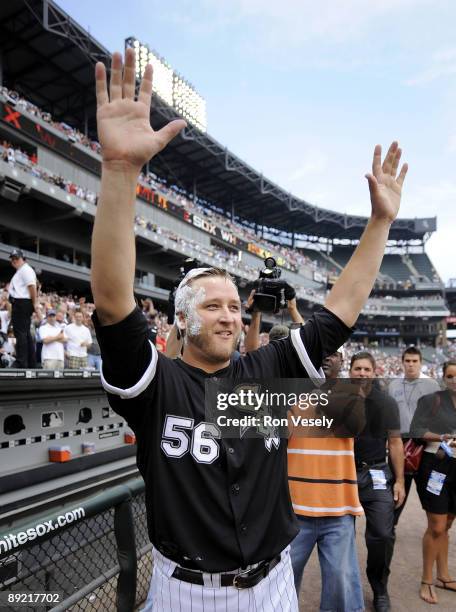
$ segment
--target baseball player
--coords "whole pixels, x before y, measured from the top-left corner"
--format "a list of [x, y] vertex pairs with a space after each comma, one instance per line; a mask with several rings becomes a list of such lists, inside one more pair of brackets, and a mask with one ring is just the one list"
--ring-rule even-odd
[[298, 531], [289, 498], [286, 464], [286, 441], [274, 437], [231, 439], [222, 438], [218, 426], [205, 421], [205, 380], [224, 377], [235, 380], [322, 376], [321, 361], [346, 341], [376, 278], [390, 226], [398, 211], [406, 166], [395, 179], [401, 151], [395, 142], [390, 148], [382, 168], [380, 147], [375, 148], [373, 174], [368, 176], [372, 203], [372, 217], [352, 259], [327, 298], [326, 305], [286, 339], [274, 342], [235, 361], [230, 359], [242, 330], [241, 305], [236, 285], [224, 270], [209, 268], [193, 269], [182, 281], [176, 295], [176, 315], [185, 339], [182, 359], [172, 360], [157, 352], [147, 335], [147, 323], [134, 302], [135, 253], [134, 226], [136, 181], [141, 168], [186, 126], [183, 120], [172, 121], [157, 132], [150, 127], [152, 68], [147, 66], [135, 101], [135, 53], [127, 49], [124, 67], [120, 53], [113, 54], [109, 93], [104, 65], [96, 64], [98, 134], [103, 156], [101, 188], [92, 240], [92, 287], [96, 308], [94, 319], [103, 360], [102, 382], [114, 410], [124, 417], [137, 436], [137, 463], [146, 485], [146, 507], [149, 536], [153, 544], [154, 565], [148, 609], [170, 611], [298, 611], [288, 546]]

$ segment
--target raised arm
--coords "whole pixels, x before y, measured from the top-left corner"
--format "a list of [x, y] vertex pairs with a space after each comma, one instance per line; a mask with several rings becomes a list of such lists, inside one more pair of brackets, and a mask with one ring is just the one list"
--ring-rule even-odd
[[304, 320], [298, 309], [297, 304], [296, 298], [287, 301], [288, 309], [292, 322], [295, 323], [302, 325], [304, 324]]
[[172, 121], [157, 132], [150, 126], [150, 109], [152, 89], [152, 65], [147, 66], [141, 83], [137, 100], [135, 100], [135, 53], [133, 49], [127, 49], [123, 68], [121, 54], [113, 53], [109, 94], [107, 88], [106, 71], [102, 62], [96, 65], [97, 122], [98, 136], [102, 149], [102, 166], [101, 187], [92, 239], [92, 260], [91, 285], [100, 324], [106, 325], [121, 321], [132, 311], [135, 305], [133, 294], [136, 255], [134, 230], [135, 194], [137, 179], [142, 167], [175, 137], [186, 124], [183, 120]]
[[261, 318], [262, 318], [261, 312], [253, 310], [255, 290], [252, 290], [249, 295], [246, 304], [246, 311], [251, 313], [251, 320], [244, 340], [245, 350], [247, 353], [255, 350], [261, 346], [260, 339]]
[[251, 312], [251, 320], [249, 325], [248, 330], [245, 336], [245, 350], [247, 353], [258, 349], [261, 345], [260, 339], [261, 317], [261, 312], [257, 311]]
[[348, 326], [353, 326], [357, 319], [372, 289], [379, 271], [389, 233], [390, 226], [398, 214], [401, 198], [402, 186], [408, 169], [407, 164], [403, 165], [399, 174], [396, 179], [401, 153], [397, 142], [393, 142], [390, 147], [383, 163], [381, 163], [381, 148], [379, 144], [375, 147], [371, 174], [365, 175], [368, 181], [372, 208], [370, 219], [355, 251], [328, 296], [325, 303], [326, 308], [335, 314]]

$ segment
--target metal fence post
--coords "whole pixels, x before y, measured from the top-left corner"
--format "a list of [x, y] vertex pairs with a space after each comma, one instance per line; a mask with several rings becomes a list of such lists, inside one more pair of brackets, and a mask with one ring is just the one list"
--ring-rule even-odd
[[114, 532], [117, 545], [117, 551], [120, 570], [117, 586], [117, 612], [133, 612], [135, 607], [137, 574], [137, 560], [134, 523], [131, 503], [129, 499], [115, 506], [114, 515]]

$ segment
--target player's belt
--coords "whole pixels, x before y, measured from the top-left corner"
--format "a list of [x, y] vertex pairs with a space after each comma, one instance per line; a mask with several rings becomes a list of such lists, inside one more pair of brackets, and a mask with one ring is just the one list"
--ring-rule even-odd
[[[238, 589], [252, 588], [258, 584], [262, 579], [266, 577], [269, 573], [281, 560], [281, 554], [271, 560], [260, 562], [255, 568], [238, 573], [239, 574], [231, 573], [217, 574], [217, 582], [220, 577], [220, 587], [226, 587], [233, 586]], [[203, 577], [204, 573], [177, 566], [173, 572], [172, 577], [183, 581], [202, 586], [207, 585]]]

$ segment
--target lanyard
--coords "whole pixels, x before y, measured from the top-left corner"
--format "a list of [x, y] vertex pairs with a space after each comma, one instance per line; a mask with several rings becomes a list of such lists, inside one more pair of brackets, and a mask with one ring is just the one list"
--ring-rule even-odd
[[403, 384], [403, 389], [404, 397], [406, 405], [410, 408], [410, 403], [413, 396], [417, 387], [418, 386], [413, 383], [409, 383], [411, 386], [411, 390], [407, 397], [406, 388], [406, 382], [404, 379]]

